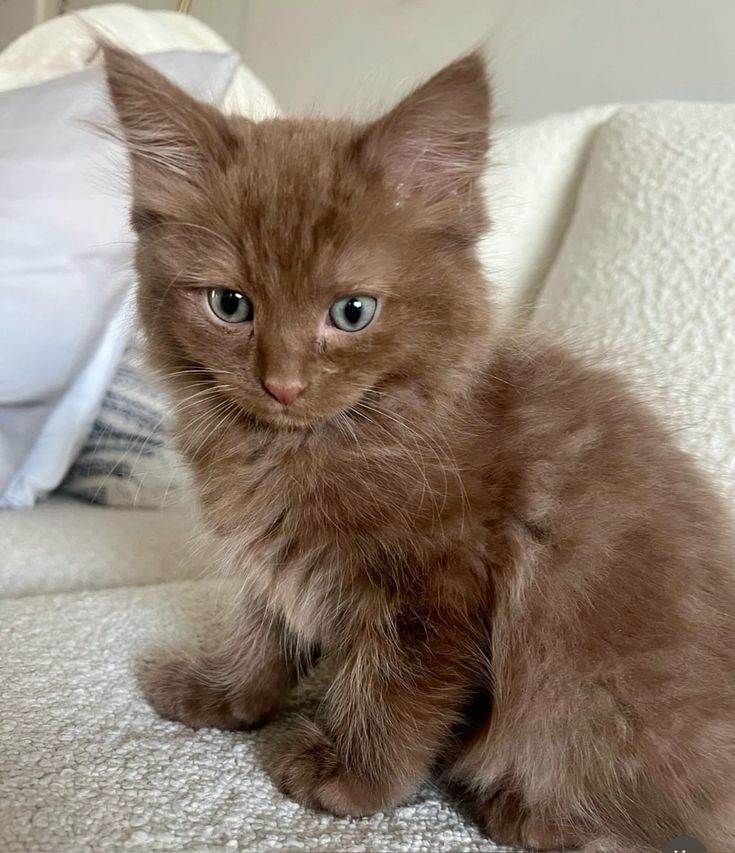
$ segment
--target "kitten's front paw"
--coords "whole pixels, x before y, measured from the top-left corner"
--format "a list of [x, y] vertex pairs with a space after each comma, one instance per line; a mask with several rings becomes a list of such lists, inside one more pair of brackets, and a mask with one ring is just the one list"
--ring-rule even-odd
[[198, 663], [183, 658], [167, 660], [147, 668], [141, 677], [143, 690], [155, 710], [164, 718], [181, 722], [193, 728], [216, 728], [228, 730], [238, 730], [252, 728], [262, 723], [272, 709], [257, 702], [248, 702], [246, 697], [234, 695], [228, 685], [218, 683], [213, 679], [205, 661]]
[[341, 761], [333, 744], [315, 723], [302, 718], [287, 734], [278, 754], [271, 763], [270, 770], [274, 781], [281, 792], [291, 797], [304, 806], [342, 816], [362, 816], [372, 814], [395, 805], [390, 796], [390, 783], [380, 787], [349, 772]]

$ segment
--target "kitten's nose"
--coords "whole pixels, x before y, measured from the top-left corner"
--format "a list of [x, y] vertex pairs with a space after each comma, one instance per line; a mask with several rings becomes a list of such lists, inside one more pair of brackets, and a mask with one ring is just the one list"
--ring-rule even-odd
[[272, 381], [263, 381], [263, 386], [267, 393], [285, 406], [291, 405], [297, 398], [305, 388], [305, 383], [298, 381], [285, 382], [279, 381]]

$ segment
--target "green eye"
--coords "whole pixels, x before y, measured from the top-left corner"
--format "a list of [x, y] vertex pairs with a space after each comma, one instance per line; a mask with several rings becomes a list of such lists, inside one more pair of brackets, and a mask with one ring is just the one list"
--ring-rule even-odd
[[329, 315], [334, 326], [343, 331], [350, 332], [359, 331], [367, 327], [375, 316], [378, 304], [375, 298], [368, 296], [344, 297], [335, 302], [330, 309]]
[[233, 324], [242, 323], [252, 320], [253, 316], [253, 309], [249, 300], [241, 293], [232, 289], [214, 288], [208, 291], [207, 297], [209, 306], [215, 316], [224, 322]]

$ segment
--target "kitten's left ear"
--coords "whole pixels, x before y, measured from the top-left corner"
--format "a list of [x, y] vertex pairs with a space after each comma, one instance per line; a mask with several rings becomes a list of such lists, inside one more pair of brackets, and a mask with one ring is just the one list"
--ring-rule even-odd
[[237, 144], [224, 116], [214, 108], [194, 99], [136, 56], [104, 41], [100, 46], [103, 53], [109, 91], [132, 160], [133, 172], [133, 223], [137, 227], [151, 216], [164, 216], [175, 207], [177, 194], [183, 189], [194, 189], [204, 185], [206, 173], [227, 161]]
[[439, 198], [464, 193], [482, 174], [489, 143], [491, 96], [485, 64], [479, 52], [474, 52], [447, 66], [410, 94], [392, 110], [370, 127], [364, 140], [366, 153], [371, 164], [379, 168], [399, 201], [416, 193], [433, 198]]

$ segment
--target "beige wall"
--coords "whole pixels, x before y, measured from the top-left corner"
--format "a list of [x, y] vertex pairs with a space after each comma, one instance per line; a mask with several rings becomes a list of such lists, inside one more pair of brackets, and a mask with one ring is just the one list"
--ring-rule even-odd
[[[241, 47], [244, 41], [245, 25], [245, 18], [249, 0], [192, 0], [191, 12], [222, 34], [232, 42], [239, 42]], [[174, 11], [177, 6], [177, 0], [128, 0], [129, 4], [144, 9]], [[68, 11], [72, 11], [106, 3], [117, 2], [121, 0], [65, 0], [65, 7]]]
[[484, 42], [494, 65], [500, 113], [518, 120], [588, 104], [621, 100], [672, 98], [735, 101], [735, 0], [249, 0], [245, 32], [234, 36], [246, 61], [264, 79], [287, 112], [303, 112], [314, 108], [331, 113], [351, 111], [367, 112], [467, 49]]
[[[594, 103], [662, 98], [735, 101], [735, 0], [192, 0], [192, 12], [225, 36], [270, 88], [287, 113], [310, 112], [368, 114], [467, 49], [482, 45], [491, 59], [497, 90], [497, 114], [516, 121]], [[56, 8], [59, 0], [0, 0], [0, 10], [9, 11], [13, 29], [21, 29], [37, 2]], [[174, 9], [177, 0], [137, 0], [135, 6]], [[93, 5], [95, 0], [66, 0], [69, 10]], [[9, 30], [3, 15], [3, 38]]]
[[25, 31], [43, 19], [45, 10], [44, 0], [0, 0], [0, 51], [6, 46]]

